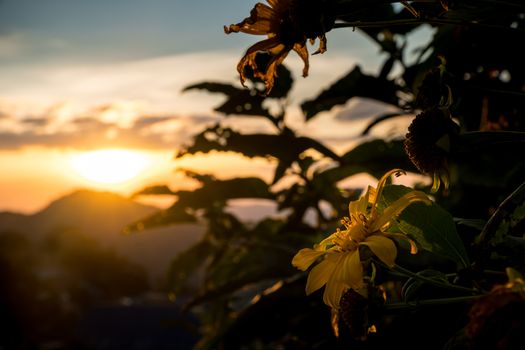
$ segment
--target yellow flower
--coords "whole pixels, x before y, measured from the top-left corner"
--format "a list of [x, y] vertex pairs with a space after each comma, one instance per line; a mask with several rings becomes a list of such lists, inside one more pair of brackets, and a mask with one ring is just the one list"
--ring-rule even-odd
[[[318, 49], [314, 54], [326, 52], [326, 40], [325, 33], [331, 29], [335, 21], [327, 2], [323, 0], [267, 0], [269, 6], [262, 3], [257, 3], [250, 13], [250, 17], [246, 18], [241, 23], [224, 26], [225, 33], [240, 32], [256, 35], [265, 35], [269, 37], [251, 46], [237, 65], [237, 69], [240, 75], [240, 79], [243, 86], [246, 78], [244, 69], [248, 66], [253, 68], [254, 76], [261, 79], [265, 84], [266, 89], [265, 94], [269, 93], [273, 87], [276, 74], [277, 66], [281, 64], [291, 50], [295, 51], [304, 62], [303, 77], [308, 76], [309, 64], [306, 43], [308, 38], [312, 43], [316, 38], [320, 38], [320, 44]], [[267, 66], [263, 69], [257, 66], [255, 58], [259, 51], [264, 51], [270, 53], [272, 57]]]
[[293, 265], [303, 271], [307, 270], [319, 257], [323, 259], [310, 272], [307, 280], [306, 291], [308, 295], [326, 285], [323, 298], [325, 303], [334, 309], [338, 309], [340, 300], [344, 292], [351, 288], [359, 292], [363, 287], [363, 272], [359, 252], [359, 246], [363, 245], [368, 247], [377, 258], [390, 267], [394, 266], [397, 253], [397, 249], [391, 237], [400, 237], [408, 240], [412, 247], [411, 252], [416, 254], [417, 250], [414, 243], [401, 233], [390, 233], [385, 231], [391, 226], [393, 221], [406, 207], [415, 202], [431, 203], [430, 199], [423, 193], [418, 191], [412, 191], [406, 194], [381, 211], [378, 208], [378, 203], [387, 180], [391, 175], [401, 173], [401, 169], [394, 169], [385, 174], [378, 182], [377, 188], [369, 186], [365, 195], [358, 200], [349, 203], [349, 217], [342, 219], [345, 230], [339, 230], [311, 248], [306, 248], [299, 251], [292, 260]]

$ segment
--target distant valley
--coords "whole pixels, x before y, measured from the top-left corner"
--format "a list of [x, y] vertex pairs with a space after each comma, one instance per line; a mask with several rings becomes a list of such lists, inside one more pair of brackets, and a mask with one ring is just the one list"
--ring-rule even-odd
[[186, 249], [198, 241], [203, 235], [205, 227], [199, 224], [185, 224], [146, 230], [136, 233], [125, 235], [122, 230], [126, 225], [152, 214], [159, 209], [141, 204], [122, 196], [113, 193], [84, 190], [78, 190], [54, 201], [42, 210], [34, 214], [29, 215], [7, 212], [0, 212], [0, 233], [17, 233], [25, 236], [28, 240], [36, 242], [41, 241], [53, 233], [67, 231], [80, 233], [93, 239], [103, 247], [113, 250], [119, 255], [145, 268], [154, 284], [158, 281], [163, 279], [171, 260], [180, 252]]

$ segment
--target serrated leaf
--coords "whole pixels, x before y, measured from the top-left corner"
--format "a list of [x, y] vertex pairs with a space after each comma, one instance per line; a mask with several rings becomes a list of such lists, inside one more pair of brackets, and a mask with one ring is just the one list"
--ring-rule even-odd
[[205, 130], [195, 137], [193, 144], [180, 151], [175, 157], [179, 158], [187, 154], [194, 154], [200, 152], [206, 153], [213, 150], [218, 151], [229, 151], [241, 153], [248, 157], [265, 157], [270, 156], [281, 160], [296, 159], [299, 154], [308, 149], [314, 149], [325, 155], [334, 159], [339, 159], [338, 155], [316, 140], [306, 137], [297, 137], [292, 131], [287, 129], [282, 133], [277, 135], [267, 134], [241, 134], [229, 128], [223, 128], [219, 126], [215, 126]]
[[389, 80], [375, 77], [363, 73], [358, 65], [352, 71], [325, 90], [314, 99], [303, 102], [301, 106], [307, 120], [311, 119], [320, 112], [329, 110], [336, 105], [344, 104], [350, 99], [357, 96], [362, 97], [367, 97], [391, 104], [398, 105], [398, 98], [396, 94], [398, 87], [395, 83]]
[[247, 177], [245, 178], [236, 178], [224, 180], [216, 180], [206, 184], [202, 187], [197, 189], [192, 192], [184, 192], [184, 195], [179, 197], [179, 200], [194, 208], [203, 208], [209, 205], [213, 201], [224, 201], [232, 199], [251, 198], [271, 199], [273, 196], [268, 187], [268, 184], [259, 178], [253, 177]]
[[[398, 218], [399, 222], [394, 229], [397, 229], [415, 240], [420, 244], [422, 248], [451, 259], [461, 268], [465, 268], [469, 266], [469, 260], [463, 243], [457, 232], [453, 218], [449, 213], [436, 204], [428, 205], [420, 203], [414, 203], [405, 209]], [[384, 188], [383, 195], [384, 206], [387, 206], [405, 194], [413, 190], [411, 188], [399, 185], [389, 185]]]
[[340, 166], [329, 169], [317, 175], [323, 177], [330, 181], [336, 182], [359, 173], [368, 173], [377, 178], [381, 177], [385, 173], [389, 170], [395, 168], [401, 168], [410, 171], [417, 171], [405, 153], [402, 141], [386, 141], [378, 139], [362, 143], [353, 148], [342, 156]]
[[316, 140], [306, 137], [297, 137], [290, 129], [285, 129], [282, 133], [277, 135], [265, 134], [242, 134], [228, 128], [223, 128], [216, 126], [204, 131], [195, 137], [194, 144], [182, 150], [174, 157], [179, 158], [189, 154], [195, 154], [199, 152], [222, 151], [230, 151], [240, 153], [248, 157], [275, 157], [279, 162], [274, 178], [273, 183], [277, 182], [284, 174], [286, 170], [294, 161], [299, 160], [299, 156], [305, 151], [309, 149], [315, 150], [328, 157], [335, 159], [340, 158], [334, 152]]
[[217, 202], [224, 203], [228, 200], [233, 199], [253, 198], [268, 199], [272, 199], [273, 195], [270, 191], [268, 185], [261, 179], [253, 177], [237, 178], [224, 180], [220, 180], [209, 178], [203, 183], [202, 187], [198, 188], [193, 191], [178, 191], [173, 193], [179, 198], [170, 208], [158, 212], [144, 219], [130, 225], [125, 229], [128, 231], [139, 231], [148, 228], [171, 224], [187, 222], [195, 222], [197, 219], [196, 214], [197, 210], [212, 208]]

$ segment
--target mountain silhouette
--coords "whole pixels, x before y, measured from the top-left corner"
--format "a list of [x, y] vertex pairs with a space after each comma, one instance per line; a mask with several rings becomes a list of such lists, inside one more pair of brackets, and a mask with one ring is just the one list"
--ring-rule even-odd
[[144, 267], [148, 272], [153, 283], [163, 278], [171, 260], [180, 252], [188, 248], [200, 239], [204, 231], [204, 226], [197, 224], [186, 224], [146, 230], [139, 233], [127, 235], [123, 234], [123, 227], [151, 214], [160, 209], [138, 203], [130, 199], [111, 192], [100, 192], [88, 190], [78, 190], [53, 201], [46, 207], [40, 211], [30, 215], [7, 212], [0, 212], [0, 233], [13, 232], [22, 234], [27, 238], [33, 241], [40, 241], [52, 233], [66, 231], [77, 231], [94, 239], [101, 245], [115, 250], [118, 254]]

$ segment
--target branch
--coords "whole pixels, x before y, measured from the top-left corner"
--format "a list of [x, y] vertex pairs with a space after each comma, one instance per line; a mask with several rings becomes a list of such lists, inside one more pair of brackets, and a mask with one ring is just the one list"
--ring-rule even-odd
[[509, 27], [470, 21], [459, 21], [437, 18], [416, 18], [412, 19], [395, 20], [377, 21], [369, 21], [371, 22], [361, 21], [335, 23], [333, 29], [342, 28], [368, 28], [381, 27], [396, 26], [420, 24], [440, 24], [447, 25], [468, 26], [472, 26], [490, 29], [507, 30], [515, 32], [525, 32], [525, 29]]

